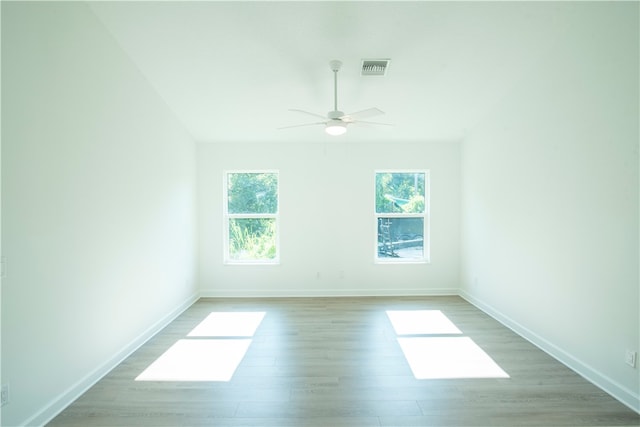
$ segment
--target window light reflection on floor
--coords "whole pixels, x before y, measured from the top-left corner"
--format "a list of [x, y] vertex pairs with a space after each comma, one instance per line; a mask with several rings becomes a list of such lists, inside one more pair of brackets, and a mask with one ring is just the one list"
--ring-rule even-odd
[[485, 352], [469, 337], [462, 336], [462, 331], [443, 313], [439, 310], [387, 310], [387, 315], [395, 331], [399, 345], [416, 379], [490, 378], [509, 378], [508, 374]]
[[491, 378], [509, 378], [508, 374], [504, 371], [469, 337], [399, 337], [398, 342], [416, 379]]
[[230, 381], [251, 344], [253, 335], [265, 316], [265, 312], [212, 312], [183, 339], [179, 340], [149, 366], [137, 377], [135, 381]]
[[461, 331], [439, 310], [401, 310], [397, 311], [389, 310], [386, 312], [392, 324], [397, 335], [456, 334], [461, 334]]
[[252, 337], [265, 316], [265, 312], [212, 312], [197, 326], [188, 334], [188, 337]]
[[243, 358], [251, 343], [251, 339], [218, 339], [188, 340], [182, 339], [177, 342], [155, 361], [141, 374], [135, 379], [139, 381], [229, 381]]

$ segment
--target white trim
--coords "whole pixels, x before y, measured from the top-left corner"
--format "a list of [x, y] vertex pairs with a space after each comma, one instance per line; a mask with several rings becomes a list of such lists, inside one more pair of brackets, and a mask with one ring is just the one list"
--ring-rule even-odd
[[49, 422], [123, 361], [174, 320], [199, 299], [199, 295], [196, 292], [180, 304], [167, 315], [163, 317], [115, 354], [108, 360], [78, 381], [59, 396], [51, 401], [38, 412], [23, 422], [21, 425], [26, 426], [43, 426]]
[[414, 264], [431, 264], [430, 259], [419, 258], [413, 259], [415, 258], [389, 258], [388, 261], [385, 257], [381, 259], [377, 259], [373, 261], [375, 265], [391, 265]]
[[467, 292], [463, 290], [459, 290], [459, 295], [468, 302], [487, 314], [528, 341], [592, 383], [638, 413], [640, 413], [640, 394], [631, 390], [568, 353], [564, 350], [502, 313], [498, 310]]
[[285, 289], [281, 290], [267, 289], [219, 289], [212, 288], [208, 289], [201, 289], [200, 296], [204, 298], [249, 298], [254, 297], [258, 298], [263, 297], [348, 297], [352, 296], [356, 297], [379, 296], [391, 297], [396, 296], [459, 296], [458, 289], [441, 288], [425, 289], [378, 289], [374, 290], [368, 289], [311, 289], [307, 290], [295, 289]]

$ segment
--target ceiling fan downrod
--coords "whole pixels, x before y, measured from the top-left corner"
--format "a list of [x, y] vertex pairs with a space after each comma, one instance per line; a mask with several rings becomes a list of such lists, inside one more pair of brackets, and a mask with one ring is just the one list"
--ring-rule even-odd
[[334, 77], [334, 111], [338, 111], [337, 92], [337, 73], [340, 69], [342, 65], [342, 62], [338, 60], [331, 60], [330, 63], [331, 70], [333, 71]]

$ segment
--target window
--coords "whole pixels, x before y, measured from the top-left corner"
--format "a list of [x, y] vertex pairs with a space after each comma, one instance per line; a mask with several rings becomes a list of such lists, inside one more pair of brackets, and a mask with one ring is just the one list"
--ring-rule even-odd
[[278, 237], [278, 173], [271, 171], [253, 171], [249, 172], [225, 172], [224, 198], [225, 262], [233, 264], [274, 264], [279, 262]]
[[428, 201], [427, 192], [429, 181], [428, 171], [376, 171], [375, 176], [375, 217], [377, 233], [375, 261], [383, 263], [410, 262], [429, 262], [428, 227], [429, 220], [428, 213]]

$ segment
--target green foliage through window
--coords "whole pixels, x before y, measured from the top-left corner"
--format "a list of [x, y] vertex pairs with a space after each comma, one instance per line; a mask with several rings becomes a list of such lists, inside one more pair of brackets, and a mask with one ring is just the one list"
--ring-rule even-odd
[[229, 224], [229, 255], [231, 259], [238, 260], [249, 260], [274, 259], [276, 255], [276, 224], [274, 219], [230, 219]]
[[383, 173], [376, 173], [376, 213], [423, 213], [425, 210], [425, 173], [420, 172], [416, 173], [399, 173], [385, 172]]
[[235, 213], [258, 214], [262, 213], [277, 213], [278, 196], [277, 198], [278, 181], [276, 173], [230, 173], [228, 176], [228, 213]]

